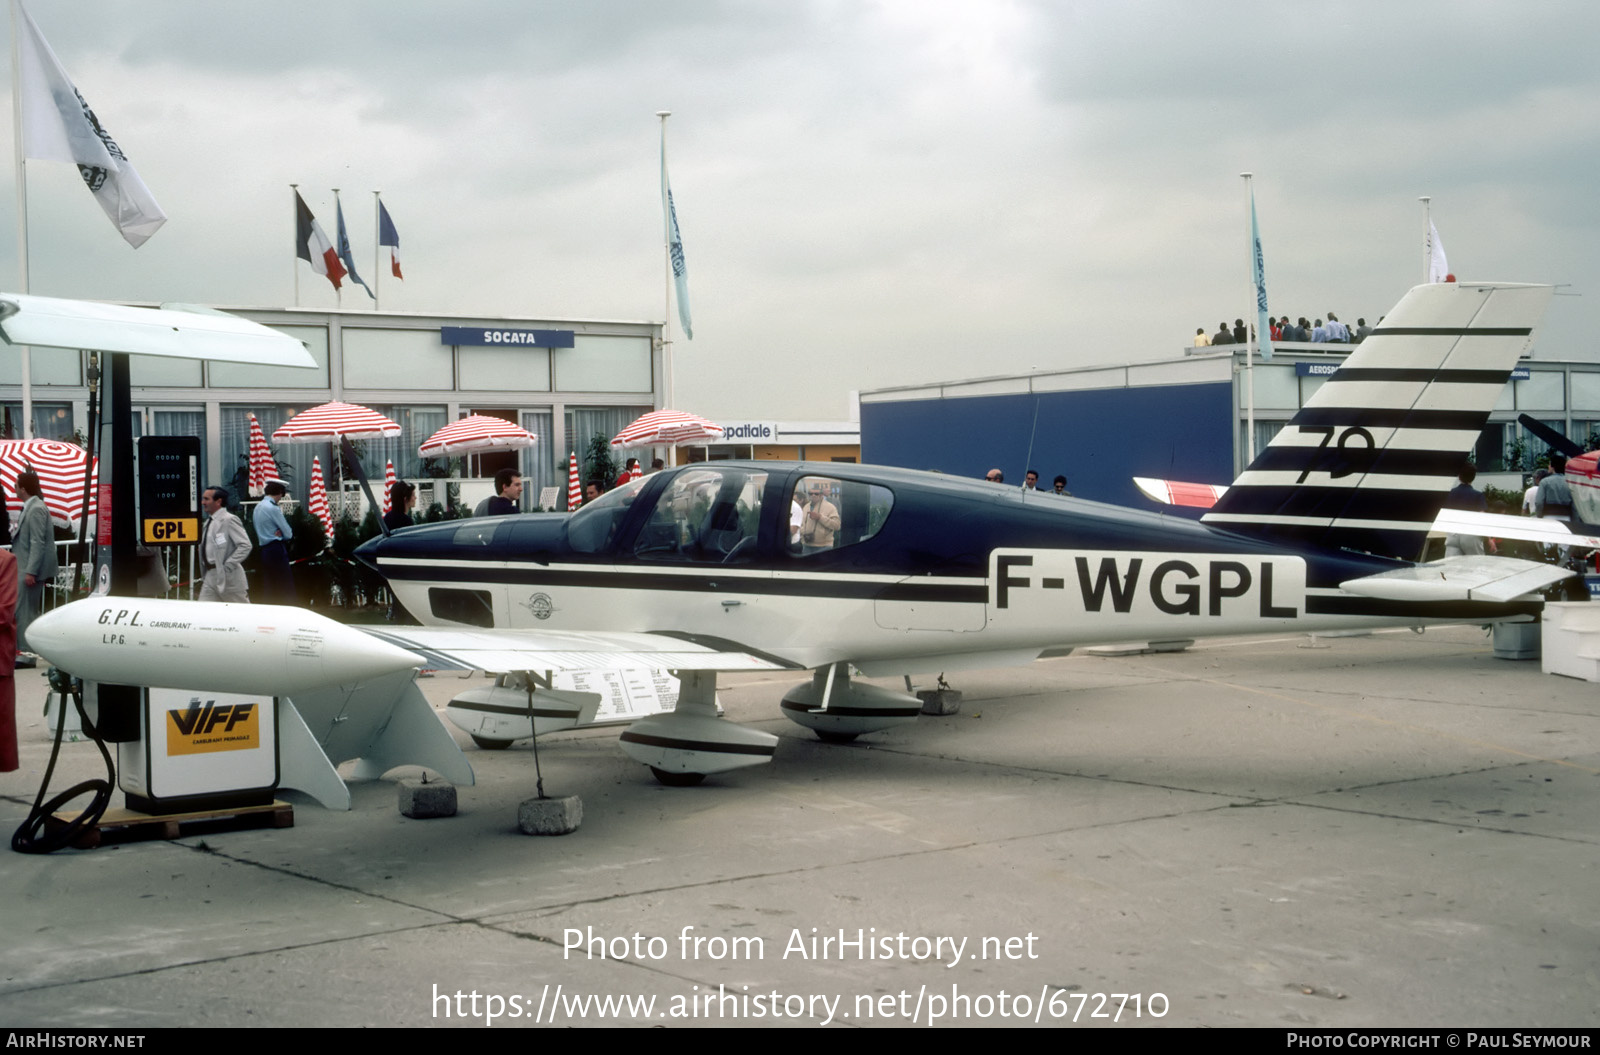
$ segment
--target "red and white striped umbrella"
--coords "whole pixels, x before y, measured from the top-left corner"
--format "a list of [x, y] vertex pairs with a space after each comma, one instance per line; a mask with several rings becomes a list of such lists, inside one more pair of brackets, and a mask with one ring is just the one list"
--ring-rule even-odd
[[279, 472], [260, 423], [253, 413], [249, 415], [250, 427], [248, 457], [248, 487], [250, 496], [260, 498], [264, 493], [265, 483], [279, 478]]
[[700, 441], [721, 439], [724, 434], [723, 427], [703, 418], [685, 412], [670, 410], [660, 410], [646, 414], [637, 419], [611, 440], [611, 447], [669, 446]]
[[398, 437], [403, 432], [399, 424], [367, 407], [335, 401], [298, 413], [271, 435], [274, 442], [334, 442], [341, 436], [356, 439], [383, 437]]
[[[88, 456], [84, 449], [72, 444], [39, 440], [0, 440], [0, 481], [6, 489], [8, 512], [19, 518], [24, 499], [16, 487], [16, 474], [30, 468], [39, 476], [43, 500], [49, 510], [53, 523], [72, 529], [83, 516], [84, 474]], [[88, 515], [94, 517], [98, 486], [98, 462], [92, 467]]]
[[498, 449], [516, 449], [532, 447], [536, 442], [535, 436], [511, 422], [491, 416], [475, 414], [446, 425], [431, 436], [419, 447], [419, 454], [424, 457], [444, 456]]
[[567, 494], [568, 510], [572, 511], [577, 509], [581, 503], [582, 497], [582, 492], [580, 484], [578, 465], [575, 452], [569, 455], [569, 473]]
[[308, 490], [307, 510], [321, 522], [327, 543], [331, 544], [334, 537], [334, 530], [319, 457], [314, 457], [312, 475]]
[[382, 515], [387, 515], [391, 509], [391, 495], [397, 478], [392, 460], [388, 460], [386, 468], [384, 491], [382, 506]]

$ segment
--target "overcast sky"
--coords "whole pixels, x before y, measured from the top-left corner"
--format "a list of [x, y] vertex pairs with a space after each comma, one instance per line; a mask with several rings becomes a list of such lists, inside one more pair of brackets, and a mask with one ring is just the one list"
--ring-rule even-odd
[[[334, 185], [341, 188], [358, 263], [370, 283], [376, 187], [399, 228], [406, 279], [380, 287], [386, 310], [660, 321], [664, 317], [656, 110], [669, 110], [669, 162], [688, 264], [695, 339], [678, 343], [678, 405], [716, 418], [843, 418], [850, 389], [1176, 356], [1194, 332], [1250, 310], [1245, 170], [1253, 171], [1273, 315], [1381, 316], [1421, 276], [1424, 193], [1453, 270], [1463, 278], [1570, 283], [1548, 313], [1538, 355], [1600, 358], [1600, 83], [1600, 5], [1578, 2], [1233, 3], [1149, 2], [673, 2], [477, 0], [223, 3], [212, 0], [30, 0], [29, 9], [83, 93], [168, 213], [170, 222], [137, 252], [121, 241], [69, 165], [29, 165], [32, 291], [52, 295], [276, 307], [293, 303], [291, 181], [332, 236]], [[16, 288], [14, 206], [0, 211], [0, 285]], [[332, 287], [300, 263], [300, 304], [332, 308]], [[0, 192], [16, 201], [8, 168]]]

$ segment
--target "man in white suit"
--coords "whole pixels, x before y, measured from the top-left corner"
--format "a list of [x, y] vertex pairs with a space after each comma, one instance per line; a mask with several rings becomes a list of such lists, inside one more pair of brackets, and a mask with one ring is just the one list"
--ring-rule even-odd
[[227, 510], [229, 493], [221, 487], [210, 487], [202, 495], [202, 507], [209, 518], [202, 539], [201, 553], [204, 570], [200, 601], [249, 603], [246, 580], [242, 564], [253, 548], [241, 521]]

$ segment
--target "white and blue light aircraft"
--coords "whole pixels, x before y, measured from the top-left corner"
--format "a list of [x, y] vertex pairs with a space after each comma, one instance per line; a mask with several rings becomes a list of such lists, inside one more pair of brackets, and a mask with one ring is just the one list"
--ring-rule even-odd
[[1537, 619], [1544, 590], [1572, 572], [1540, 563], [1479, 555], [1415, 564], [1427, 534], [1550, 299], [1551, 286], [1461, 282], [1420, 286], [1410, 292], [1198, 522], [923, 472], [855, 465], [759, 462], [700, 463], [647, 476], [570, 514], [536, 514], [411, 528], [367, 543], [358, 555], [386, 578], [400, 602], [429, 627], [376, 632], [440, 667], [517, 670], [640, 665], [639, 642], [696, 651], [698, 670], [680, 669], [682, 688], [674, 710], [635, 722], [621, 735], [625, 750], [668, 783], [694, 783], [706, 774], [769, 761], [778, 738], [716, 717], [716, 670], [780, 667], [815, 672], [811, 681], [783, 697], [783, 714], [827, 739], [847, 739], [916, 718], [919, 699], [853, 679], [1017, 664], [1080, 645], [1240, 634]]

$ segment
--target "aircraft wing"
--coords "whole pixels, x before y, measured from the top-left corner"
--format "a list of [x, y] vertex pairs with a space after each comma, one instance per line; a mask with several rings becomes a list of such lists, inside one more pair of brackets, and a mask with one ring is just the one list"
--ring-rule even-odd
[[385, 626], [381, 628], [358, 627], [369, 635], [417, 654], [428, 669], [475, 670], [496, 673], [613, 670], [672, 670], [745, 671], [799, 669], [783, 660], [742, 650], [736, 643], [721, 641], [706, 643], [663, 634], [544, 631], [540, 630], [483, 630]]
[[12, 344], [119, 352], [168, 357], [219, 360], [256, 364], [312, 367], [317, 364], [300, 341], [259, 324], [218, 311], [188, 306], [154, 309], [22, 294], [0, 293], [0, 339]]
[[1443, 509], [1436, 519], [1433, 530], [1449, 534], [1465, 534], [1505, 539], [1515, 539], [1552, 545], [1600, 549], [1600, 536], [1575, 533], [1564, 522], [1557, 520]]
[[1507, 602], [1574, 575], [1572, 571], [1552, 565], [1518, 559], [1489, 556], [1456, 556], [1433, 562], [1350, 580], [1340, 584], [1341, 590], [1361, 596], [1398, 601], [1476, 601]]

